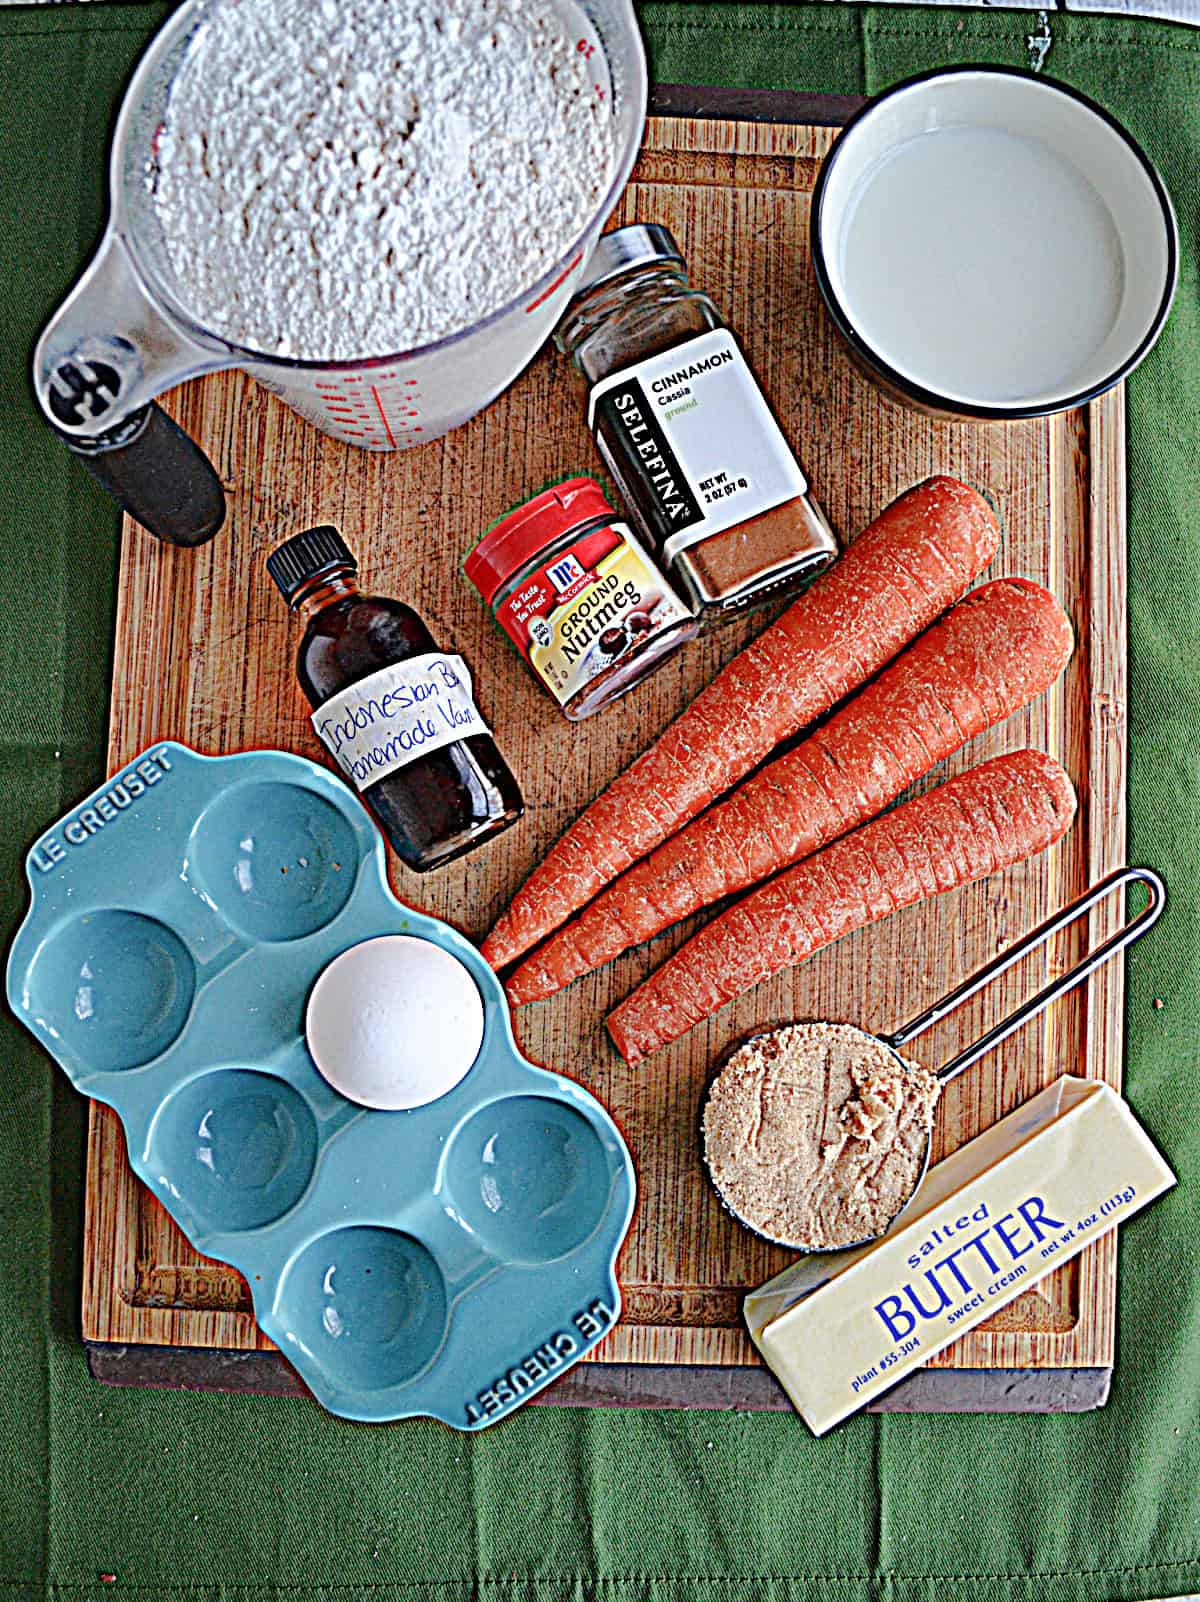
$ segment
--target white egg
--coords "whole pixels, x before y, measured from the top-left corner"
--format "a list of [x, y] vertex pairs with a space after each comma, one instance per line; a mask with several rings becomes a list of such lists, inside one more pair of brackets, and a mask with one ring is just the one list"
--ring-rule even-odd
[[426, 939], [399, 935], [375, 938], [346, 950], [324, 969], [311, 992], [305, 1019], [309, 1052], [323, 1077], [346, 1098], [375, 1109], [400, 1110], [423, 1106], [445, 1095], [466, 1076], [478, 1055], [484, 1032], [484, 1009], [479, 990], [462, 961]]

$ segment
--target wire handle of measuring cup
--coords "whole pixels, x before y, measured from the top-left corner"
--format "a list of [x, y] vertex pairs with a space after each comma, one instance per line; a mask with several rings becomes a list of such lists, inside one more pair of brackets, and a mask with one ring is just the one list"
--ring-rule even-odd
[[889, 1045], [898, 1049], [946, 1017], [992, 981], [1115, 890], [1130, 883], [1141, 882], [1149, 893], [1145, 907], [1118, 931], [1096, 947], [1079, 964], [1050, 983], [936, 1072], [938, 1080], [947, 1083], [1048, 1007], [1051, 1003], [1080, 984], [1111, 956], [1134, 942], [1156, 922], [1166, 905], [1166, 887], [1160, 876], [1152, 869], [1129, 867], [1113, 872], [1072, 903], [1055, 914], [940, 1000], [889, 1036], [880, 1037]]

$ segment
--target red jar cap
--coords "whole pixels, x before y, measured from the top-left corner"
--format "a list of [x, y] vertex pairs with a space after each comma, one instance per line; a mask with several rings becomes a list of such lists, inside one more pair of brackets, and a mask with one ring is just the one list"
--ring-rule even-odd
[[465, 575], [489, 605], [502, 585], [561, 535], [595, 518], [616, 518], [616, 514], [599, 483], [587, 476], [568, 479], [548, 488], [503, 517], [488, 530], [464, 563]]

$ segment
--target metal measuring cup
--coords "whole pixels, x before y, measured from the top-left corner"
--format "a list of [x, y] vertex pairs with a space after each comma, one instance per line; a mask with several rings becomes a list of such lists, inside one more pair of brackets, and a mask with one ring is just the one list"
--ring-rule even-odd
[[[1137, 881], [1146, 887], [1148, 899], [1143, 909], [1066, 973], [1053, 980], [944, 1065], [934, 1075], [943, 1087], [1058, 999], [1083, 982], [1108, 959], [1140, 938], [1159, 918], [1166, 904], [1166, 888], [1160, 876], [1152, 869], [1129, 867], [1114, 871], [1071, 904], [1057, 912], [938, 1001], [891, 1034], [873, 1036], [863, 1029], [857, 1033], [884, 1046], [907, 1069], [899, 1049], [931, 1028], [1031, 952], [1119, 888]], [[724, 1207], [738, 1222], [764, 1241], [813, 1254], [849, 1250], [869, 1244], [880, 1236], [870, 1236], [856, 1242], [828, 1246], [770, 1236], [745, 1219], [729, 1202], [709, 1169], [710, 1178]], [[933, 1141], [929, 1134], [919, 1174], [906, 1201], [882, 1233], [892, 1230], [910, 1204], [928, 1170]], [[759, 1031], [739, 1043], [735, 1050], [777, 1031]]]

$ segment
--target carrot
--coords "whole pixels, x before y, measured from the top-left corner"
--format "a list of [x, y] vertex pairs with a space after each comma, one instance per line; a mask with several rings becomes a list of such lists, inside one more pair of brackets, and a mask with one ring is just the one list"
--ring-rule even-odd
[[506, 985], [510, 1001], [519, 1004], [549, 996], [571, 981], [708, 904], [766, 878], [880, 813], [913, 781], [970, 739], [1025, 705], [1053, 683], [1071, 656], [1072, 625], [1050, 592], [1028, 580], [1013, 578], [993, 581], [968, 595], [810, 737], [755, 775], [624, 874], [517, 969]]
[[1053, 758], [1035, 751], [1024, 750], [992, 759], [840, 839], [758, 889], [702, 929], [609, 1015], [608, 1029], [618, 1049], [630, 1064], [650, 1055], [754, 985], [843, 937], [904, 907], [981, 878], [1042, 851], [1065, 834], [1075, 812], [1075, 795], [1067, 774]]
[[891, 504], [802, 598], [736, 656], [644, 754], [594, 801], [534, 871], [482, 945], [483, 955], [496, 968], [507, 965], [560, 925], [611, 880], [670, 835], [763, 759], [771, 750], [862, 684], [964, 592], [993, 558], [1001, 538], [994, 514], [978, 493], [950, 477], [936, 477], [914, 488]]

